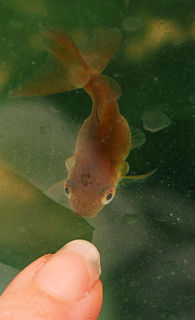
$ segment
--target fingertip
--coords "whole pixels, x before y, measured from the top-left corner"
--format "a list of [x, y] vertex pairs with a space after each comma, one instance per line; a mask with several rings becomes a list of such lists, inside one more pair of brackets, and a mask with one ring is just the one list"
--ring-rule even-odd
[[60, 319], [73, 320], [77, 319], [82, 320], [93, 320], [97, 319], [101, 309], [103, 292], [102, 288], [102, 284], [99, 279], [100, 273], [100, 256], [98, 250], [89, 242], [82, 240], [76, 240], [69, 243], [57, 252], [56, 254], [44, 256], [35, 261], [19, 274], [5, 291], [3, 298], [0, 303], [0, 318], [3, 319], [2, 314], [8, 312], [10, 317], [5, 319], [16, 319], [12, 317], [20, 311], [21, 319], [30, 319], [35, 316], [39, 319], [48, 319], [44, 316], [49, 314], [49, 320]]
[[50, 294], [67, 301], [71, 301], [80, 300], [86, 292], [88, 292], [99, 278], [101, 272], [100, 263], [100, 258], [99, 253], [95, 246], [89, 242], [84, 240], [76, 240], [69, 243], [61, 249], [55, 254], [51, 257], [37, 274], [34, 280], [40, 288]]
[[103, 298], [103, 288], [101, 280], [97, 280], [96, 282], [89, 292], [80, 300], [75, 303], [73, 308], [70, 310], [66, 319], [67, 320], [73, 320], [77, 319], [82, 320], [97, 320], [101, 310]]

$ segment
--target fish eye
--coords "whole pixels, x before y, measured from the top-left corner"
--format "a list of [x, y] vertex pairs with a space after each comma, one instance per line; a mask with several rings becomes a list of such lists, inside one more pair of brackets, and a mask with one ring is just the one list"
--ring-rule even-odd
[[64, 187], [64, 192], [67, 197], [70, 198], [70, 192], [69, 187], [66, 181], [65, 180]]
[[109, 190], [107, 190], [102, 199], [101, 202], [105, 205], [109, 203], [113, 200], [115, 193], [115, 192], [114, 188], [109, 188]]
[[69, 191], [68, 187], [66, 187], [65, 186], [64, 191], [67, 196], [69, 196]]

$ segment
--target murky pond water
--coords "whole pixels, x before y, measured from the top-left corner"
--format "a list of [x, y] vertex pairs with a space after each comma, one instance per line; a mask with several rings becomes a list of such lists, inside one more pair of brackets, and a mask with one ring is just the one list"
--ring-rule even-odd
[[[0, 1], [0, 44], [0, 180], [0, 269], [5, 276], [0, 281], [1, 291], [16, 272], [42, 254], [54, 251], [70, 240], [82, 237], [92, 241], [101, 253], [102, 274], [101, 278], [104, 286], [104, 301], [99, 319], [114, 320], [122, 319], [135, 320], [163, 319], [170, 320], [194, 320], [194, 296], [193, 283], [195, 259], [194, 226], [194, 147], [195, 82], [194, 75], [195, 20], [195, 6], [193, 1], [167, 1], [160, 3], [152, 0], [139, 2], [118, 0], [98, 1], [81, 0], [73, 1], [59, 1], [37, 0], [32, 2], [24, 0]], [[93, 29], [116, 27], [121, 31], [122, 39], [120, 46], [104, 73], [115, 79], [120, 85], [122, 94], [119, 100], [120, 111], [137, 134], [137, 147], [133, 148], [128, 158], [131, 174], [141, 174], [157, 168], [156, 172], [150, 178], [134, 182], [121, 182], [119, 186], [114, 200], [93, 219], [82, 219], [71, 212], [60, 183], [56, 192], [51, 192], [51, 187], [66, 177], [67, 173], [63, 162], [73, 154], [78, 130], [91, 109], [91, 99], [82, 89], [49, 96], [14, 99], [7, 98], [9, 92], [27, 79], [43, 65], [47, 55], [42, 40], [42, 32], [49, 26], [59, 27], [69, 32], [77, 42], [84, 40]]]

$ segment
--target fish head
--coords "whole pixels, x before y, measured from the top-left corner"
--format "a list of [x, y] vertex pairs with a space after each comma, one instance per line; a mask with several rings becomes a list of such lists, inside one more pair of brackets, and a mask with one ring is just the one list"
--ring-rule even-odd
[[77, 162], [74, 167], [70, 170], [67, 178], [64, 184], [64, 189], [65, 195], [69, 198], [72, 210], [78, 215], [88, 217], [95, 217], [102, 208], [113, 200], [115, 194], [116, 184], [116, 180], [115, 176], [112, 171], [102, 166], [88, 163], [83, 166]]

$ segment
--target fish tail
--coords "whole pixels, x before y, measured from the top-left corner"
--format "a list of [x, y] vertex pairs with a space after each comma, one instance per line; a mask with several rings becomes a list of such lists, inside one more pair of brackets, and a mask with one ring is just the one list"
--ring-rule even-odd
[[105, 29], [101, 30], [95, 34], [91, 40], [89, 40], [79, 48], [84, 61], [86, 62], [91, 71], [90, 71], [93, 76], [91, 80], [88, 84], [84, 89], [91, 96], [93, 103], [93, 110], [97, 115], [100, 122], [106, 105], [115, 100], [120, 96], [121, 92], [119, 85], [114, 80], [107, 76], [100, 73], [104, 70], [116, 49], [120, 41], [121, 36], [119, 30], [116, 28]]
[[107, 29], [101, 29], [95, 32], [97, 33], [90, 39], [84, 43], [79, 47], [80, 52], [84, 60], [90, 68], [92, 71], [92, 73], [100, 73], [104, 70], [111, 58], [113, 54], [116, 50], [119, 44], [121, 37], [120, 31], [116, 28], [111, 28]]
[[72, 90], [85, 87], [88, 82], [89, 82], [91, 77], [89, 69], [87, 65], [84, 61], [80, 53], [75, 44], [70, 36], [67, 32], [63, 32], [56, 29], [51, 29], [45, 33], [46, 40], [47, 44], [47, 49], [49, 53], [48, 58], [44, 66], [28, 81], [22, 86], [11, 92], [10, 97], [24, 97], [49, 95]]
[[100, 74], [107, 65], [120, 40], [120, 34], [117, 28], [103, 30], [97, 33], [91, 40], [89, 40], [78, 48], [70, 36], [67, 32], [63, 32], [57, 29], [51, 29], [45, 33], [47, 42], [47, 49], [50, 53], [44, 66], [24, 85], [12, 91], [9, 95], [11, 97], [22, 97], [48, 95], [81, 88], [85, 88], [90, 81], [94, 74]]

